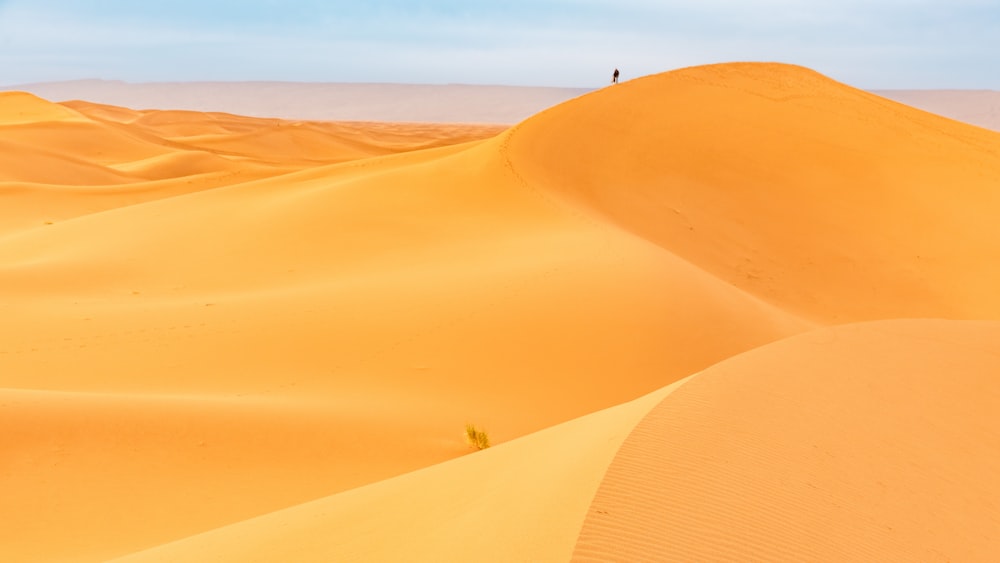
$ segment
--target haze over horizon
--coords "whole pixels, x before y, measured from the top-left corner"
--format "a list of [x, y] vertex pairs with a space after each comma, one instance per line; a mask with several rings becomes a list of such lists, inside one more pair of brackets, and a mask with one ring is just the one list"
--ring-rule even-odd
[[523, 85], [590, 88], [606, 84], [614, 67], [621, 68], [625, 79], [686, 66], [737, 60], [772, 60], [807, 66], [843, 82], [867, 89], [925, 88], [1000, 89], [1000, 75], [994, 55], [1000, 33], [1000, 6], [981, 0], [903, 2], [899, 0], [801, 2], [786, 0], [743, 2], [712, 0], [693, 5], [675, 1], [546, 0], [494, 3], [441, 0], [417, 3], [394, 1], [355, 3], [297, 0], [279, 3], [266, 0], [197, 2], [189, 0], [155, 4], [115, 0], [86, 4], [69, 0], [0, 0], [0, 84], [7, 85], [80, 79], [121, 80], [131, 82], [192, 81], [265, 81]]

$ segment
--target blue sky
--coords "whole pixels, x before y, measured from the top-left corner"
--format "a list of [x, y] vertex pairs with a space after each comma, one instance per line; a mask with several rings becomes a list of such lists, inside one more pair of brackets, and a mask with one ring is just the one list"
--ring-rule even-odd
[[617, 66], [626, 78], [697, 64], [739, 60], [783, 61], [804, 65], [861, 88], [1000, 88], [1000, 0], [508, 0], [367, 1], [271, 0], [0, 0], [0, 84], [92, 78], [134, 81], [257, 80], [499, 84], [592, 87], [603, 85]]

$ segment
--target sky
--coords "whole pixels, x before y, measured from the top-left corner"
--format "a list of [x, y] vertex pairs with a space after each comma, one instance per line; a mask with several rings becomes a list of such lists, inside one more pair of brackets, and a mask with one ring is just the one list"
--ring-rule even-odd
[[273, 81], [501, 84], [592, 88], [608, 83], [613, 68], [621, 69], [623, 79], [694, 65], [730, 61], [778, 61], [803, 65], [860, 88], [963, 88], [1000, 90], [1000, 0], [440, 0], [159, 0], [0, 0], [0, 85], [93, 78], [134, 82], [261, 80]]

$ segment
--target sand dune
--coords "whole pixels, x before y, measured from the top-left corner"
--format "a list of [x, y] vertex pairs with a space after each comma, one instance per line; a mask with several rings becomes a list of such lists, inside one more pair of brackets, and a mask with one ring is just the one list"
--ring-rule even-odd
[[[496, 135], [503, 128], [491, 126], [289, 122], [221, 114], [198, 114], [174, 111], [138, 111], [85, 102], [54, 104], [25, 93], [5, 93], [1, 113], [8, 124], [0, 132], [0, 189], [8, 203], [0, 211], [0, 233], [164, 198], [221, 187], [355, 159], [458, 144]], [[35, 116], [32, 121], [24, 121], [21, 116]]]
[[[338, 429], [365, 448], [349, 449], [330, 442], [345, 472], [329, 472], [313, 491], [318, 496], [385, 478], [382, 462], [396, 475], [464, 452], [460, 431], [470, 418], [490, 427], [496, 441], [505, 441], [641, 395], [732, 354], [800, 330], [806, 324], [705, 274], [629, 233], [597, 228], [524, 185], [507, 169], [501, 138], [471, 147], [449, 148], [323, 168], [116, 209], [9, 236], [0, 250], [13, 324], [3, 327], [6, 387], [81, 392], [317, 400], [345, 421], [360, 407], [370, 418]], [[104, 530], [98, 543], [132, 549], [118, 531], [144, 511], [157, 512], [163, 542], [190, 534], [189, 509], [165, 510], [160, 487], [143, 486], [140, 472], [131, 497], [111, 496], [101, 507]], [[60, 528], [93, 527], [59, 506], [72, 496], [55, 494], [52, 505], [10, 506], [11, 510], [60, 514]], [[246, 507], [245, 518], [274, 509], [268, 498], [255, 496], [239, 505], [219, 490], [217, 503]], [[56, 487], [79, 488], [71, 463]], [[21, 537], [36, 538], [50, 530], [51, 521]], [[177, 453], [177, 464], [209, 464]], [[569, 390], [573, 400], [552, 401]]]
[[6, 126], [30, 124], [36, 127], [41, 123], [64, 122], [85, 122], [86, 118], [67, 106], [51, 103], [29, 93], [17, 91], [0, 92], [0, 103], [4, 109], [0, 116], [0, 124]]
[[821, 329], [750, 351], [640, 399], [539, 432], [488, 451], [141, 552], [120, 561], [232, 560], [377, 561], [405, 559], [469, 561], [812, 560], [989, 560], [1000, 537], [1000, 512], [995, 505], [1000, 489], [991, 477], [1000, 467], [997, 441], [981, 440], [997, 431], [991, 419], [1000, 398], [992, 379], [1000, 370], [1000, 357], [993, 352], [1000, 335], [1000, 323], [968, 321], [883, 321]]
[[658, 560], [986, 561], [995, 557], [1000, 535], [1000, 484], [994, 477], [1000, 469], [1000, 446], [997, 423], [1000, 326], [998, 322], [893, 320], [823, 329], [754, 350], [700, 373], [654, 408], [634, 429], [611, 465], [590, 508], [574, 556], [574, 560], [643, 560], [653, 553]]
[[[968, 476], [997, 464], [997, 452], [986, 447], [961, 460], [949, 447], [989, 440], [997, 427], [988, 412], [995, 388], [1000, 240], [992, 219], [1000, 209], [1000, 135], [919, 111], [784, 64], [732, 64], [684, 69], [600, 90], [543, 112], [514, 127], [291, 121], [172, 109], [134, 110], [87, 102], [56, 104], [25, 94], [9, 94], [0, 111], [0, 143], [11, 151], [0, 164], [0, 312], [0, 405], [5, 429], [2, 518], [19, 523], [5, 530], [0, 554], [19, 561], [100, 560], [133, 554], [136, 560], [558, 560], [573, 557], [728, 558], [842, 557], [979, 556], [995, 520], [995, 490]], [[781, 441], [815, 435], [852, 468], [874, 465], [883, 480], [910, 492], [911, 504], [866, 505], [870, 484], [857, 472], [842, 476]], [[897, 418], [912, 415], [943, 380], [958, 385], [934, 413], [926, 444]], [[498, 447], [469, 456], [461, 434], [467, 421], [486, 426]], [[615, 530], [678, 518], [694, 522], [676, 536], [657, 526], [643, 541]], [[980, 519], [969, 532], [916, 536], [942, 516]], [[701, 489], [731, 474], [714, 471], [708, 457], [727, 460], [740, 485]], [[861, 521], [898, 529], [859, 541]], [[729, 528], [742, 538], [717, 547], [706, 536]], [[647, 492], [671, 501], [664, 506], [630, 506]], [[786, 491], [776, 490], [771, 473], [801, 480]], [[672, 478], [683, 468], [703, 479], [688, 487]], [[773, 413], [732, 432], [739, 422], [773, 406]], [[793, 522], [797, 528], [769, 546], [766, 539]], [[964, 420], [966, 404], [982, 413], [981, 423]], [[888, 390], [909, 385], [894, 402], [883, 404]], [[965, 319], [948, 322], [891, 320], [910, 317]], [[837, 551], [832, 544], [853, 542], [861, 551]], [[979, 493], [984, 503], [951, 502]], [[746, 458], [746, 447], [772, 453]]]
[[[723, 65], [692, 69], [631, 81], [611, 90], [554, 108], [520, 126], [512, 143], [515, 163], [530, 183], [546, 186], [598, 220], [609, 220], [664, 247], [722, 279], [780, 307], [825, 323], [899, 317], [1000, 318], [1000, 263], [984, 257], [1000, 257], [994, 217], [1000, 203], [1000, 145], [996, 134], [905, 107], [842, 85], [809, 71], [774, 65]], [[557, 152], [577, 155], [577, 160], [544, 158]], [[712, 107], [709, 116], [694, 110], [699, 107]]]

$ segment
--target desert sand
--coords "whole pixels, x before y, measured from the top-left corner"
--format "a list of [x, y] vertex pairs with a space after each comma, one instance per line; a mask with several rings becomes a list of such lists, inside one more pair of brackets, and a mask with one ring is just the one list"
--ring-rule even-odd
[[[1000, 134], [861, 91], [803, 68], [783, 64], [735, 63], [684, 69], [628, 81], [562, 102], [515, 125], [302, 121], [175, 109], [133, 109], [85, 101], [55, 103], [24, 92], [0, 93], [0, 313], [0, 464], [1, 558], [19, 561], [139, 561], [992, 560], [1000, 537], [1000, 296]], [[487, 429], [494, 447], [476, 452], [463, 441], [467, 422]]]

